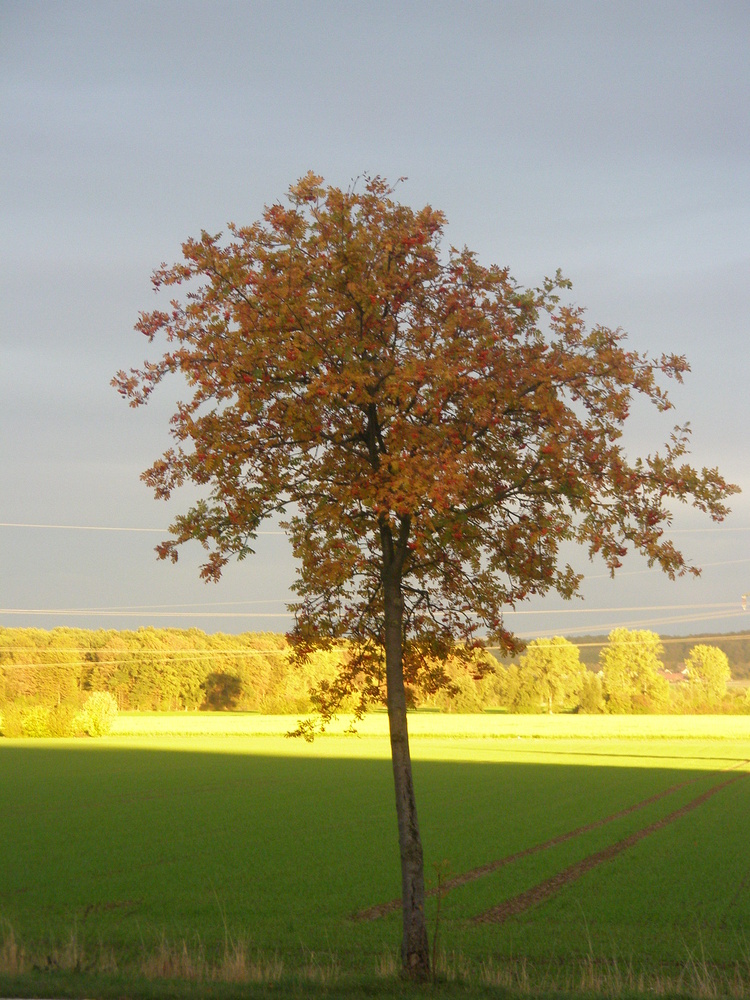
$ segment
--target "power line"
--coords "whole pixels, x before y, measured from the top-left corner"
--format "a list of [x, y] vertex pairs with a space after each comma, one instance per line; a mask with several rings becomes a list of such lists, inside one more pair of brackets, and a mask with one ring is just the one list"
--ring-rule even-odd
[[[0, 522], [0, 527], [14, 528], [54, 530], [72, 530], [126, 532], [165, 533], [170, 529], [165, 528], [94, 525], [75, 525], [44, 523], [6, 522]], [[669, 534], [733, 533], [750, 531], [750, 526], [744, 527], [721, 527], [670, 529]], [[256, 532], [260, 535], [286, 535], [283, 530], [265, 530]]]
[[[189, 660], [231, 656], [255, 655], [277, 653], [289, 653], [290, 646], [271, 649], [260, 649], [236, 647], [198, 650], [142, 647], [122, 648], [103, 647], [31, 646], [11, 646], [0, 646], [0, 654], [26, 652], [30, 650], [40, 654], [53, 654], [58, 656], [62, 654], [91, 655], [99, 656], [111, 653], [121, 654], [131, 653], [140, 657], [151, 656], [159, 658], [166, 657]], [[101, 660], [80, 660], [81, 663], [98, 664], [127, 663], [129, 659], [105, 659]], [[58, 661], [63, 664], [69, 661]], [[40, 664], [25, 664], [31, 666]]]
[[597, 608], [577, 608], [549, 609], [536, 611], [527, 609], [509, 611], [505, 614], [530, 615], [543, 615], [596, 613], [679, 610], [734, 608], [739, 607], [739, 602], [724, 602], [723, 603], [691, 604], [634, 606]]
[[[180, 655], [180, 651], [140, 649], [134, 649], [130, 657], [123, 659], [92, 659], [48, 660], [41, 662], [29, 663], [3, 662], [0, 658], [0, 669], [30, 669], [54, 667], [75, 667], [105, 668], [114, 666], [139, 664], [155, 659], [160, 661], [166, 659], [170, 665], [178, 666], [193, 662], [215, 661], [219, 657], [231, 656], [237, 659], [250, 656], [273, 655], [289, 656], [291, 651], [287, 649], [247, 650], [232, 653], [221, 650], [200, 653]], [[69, 651], [64, 648], [49, 651], [58, 655]], [[94, 654], [103, 652], [92, 648], [83, 652]], [[43, 647], [33, 650], [38, 653], [48, 652]]]
[[12, 523], [2, 522], [0, 527], [32, 529], [69, 530], [123, 532], [160, 533], [165, 533], [167, 529], [140, 527], [113, 526], [91, 525], [74, 525], [52, 524], [30, 523]]
[[[166, 659], [174, 665], [211, 660], [223, 657], [231, 657], [238, 659], [249, 656], [274, 655], [288, 657], [293, 650], [286, 648], [260, 649], [230, 648], [193, 652], [182, 650], [134, 648], [130, 657], [123, 659], [100, 659], [50, 660], [32, 663], [0, 662], [0, 669], [32, 669], [52, 667], [81, 667], [102, 668], [137, 663], [150, 658], [159, 660]], [[694, 642], [699, 639], [706, 642], [750, 641], [750, 633], [742, 633], [659, 638], [662, 645]], [[106, 653], [107, 649], [62, 647], [52, 649], [34, 646], [33, 651], [38, 654], [49, 653], [60, 655], [64, 653], [99, 655]], [[603, 637], [601, 641], [575, 642], [576, 648], [600, 648], [607, 644], [609, 638]], [[14, 647], [0, 647], [0, 653], [29, 652], [28, 647]], [[641, 641], [636, 637], [624, 639], [624, 644], [637, 645]], [[486, 646], [485, 651], [502, 651], [504, 647]], [[543, 649], [552, 644], [541, 641], [537, 644]], [[538, 636], [542, 640], [551, 636]]]
[[169, 612], [147, 611], [120, 611], [76, 609], [8, 609], [0, 608], [0, 615], [64, 616], [73, 617], [98, 617], [102, 616], [113, 617], [168, 618], [277, 618], [293, 618], [293, 614], [289, 612]]
[[[657, 617], [633, 619], [625, 622], [621, 621], [611, 622], [607, 624], [597, 624], [593, 623], [589, 626], [584, 623], [577, 623], [576, 627], [584, 628], [589, 627], [600, 629], [611, 627], [640, 627], [641, 625], [672, 624], [743, 617], [743, 613], [740, 608], [731, 611], [731, 607], [707, 613], [698, 610], [693, 610], [687, 614], [668, 615]], [[620, 609], [611, 609], [615, 612]]]
[[[725, 560], [707, 563], [701, 562], [700, 568], [701, 570], [710, 568], [750, 563], [750, 558]], [[659, 571], [652, 568], [647, 568], [638, 570], [617, 570], [616, 579], [623, 577], [637, 575], [653, 574]], [[592, 580], [611, 579], [610, 573], [602, 573], [600, 574], [583, 574], [584, 583]], [[735, 529], [738, 530], [746, 530], [744, 529]]]
[[[684, 644], [688, 643], [709, 642], [750, 641], [750, 633], [734, 634], [693, 635], [681, 637], [677, 636], [659, 637], [661, 645], [672, 645], [680, 643]], [[608, 636], [603, 636], [601, 641], [579, 642], [572, 643], [579, 649], [590, 648], [600, 648], [608, 644]], [[488, 646], [484, 648], [488, 651], [503, 651], [504, 647]], [[639, 644], [639, 639], [635, 638], [623, 640], [625, 644]], [[547, 648], [552, 645], [543, 641], [538, 644], [543, 648]], [[539, 637], [543, 639], [552, 638], [551, 634]]]
[[[637, 629], [650, 628], [658, 626], [684, 624], [708, 621], [726, 620], [732, 618], [741, 617], [741, 612], [734, 613], [728, 612], [720, 614], [708, 615], [672, 616], [654, 619], [642, 619], [607, 623], [589, 626], [592, 630], [605, 632], [616, 628]], [[521, 633], [520, 638], [549, 637], [559, 634], [559, 629], [548, 629], [540, 631], [536, 631], [532, 633]]]
[[[18, 609], [0, 608], [0, 614], [12, 614], [80, 616], [99, 616], [130, 617], [142, 615], [146, 617], [241, 617], [253, 618], [278, 617], [293, 617], [292, 612], [223, 612], [219, 611], [203, 612], [162, 610], [169, 608], [218, 607], [242, 604], [269, 604], [285, 603], [284, 598], [263, 600], [222, 602], [195, 602], [180, 604], [169, 604], [76, 608]], [[735, 609], [739, 613], [739, 602], [720, 602], [718, 603], [597, 607], [583, 607], [533, 610], [534, 609], [506, 610], [505, 615], [545, 616], [670, 611], [710, 611]]]
[[[170, 530], [166, 528], [136, 527], [96, 525], [76, 525], [6, 522], [0, 522], [0, 527], [12, 528], [58, 530], [98, 531], [111, 532], [133, 532], [166, 534]], [[261, 530], [256, 532], [257, 535], [287, 535], [283, 530]]]
[[187, 608], [218, 607], [242, 605], [287, 604], [289, 599], [283, 598], [276, 599], [233, 601], [198, 602], [192, 602], [173, 604], [125, 605], [76, 608], [61, 608], [52, 610], [61, 613], [82, 614], [97, 614], [125, 612], [152, 611], [164, 611], [171, 608]]
[[709, 533], [743, 532], [750, 531], [750, 527], [725, 527], [688, 528], [682, 529], [677, 528], [668, 530], [668, 534], [686, 534]]

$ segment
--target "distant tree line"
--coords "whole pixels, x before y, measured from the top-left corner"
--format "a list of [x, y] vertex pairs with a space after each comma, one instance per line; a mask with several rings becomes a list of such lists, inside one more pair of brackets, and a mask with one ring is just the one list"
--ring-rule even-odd
[[750, 712], [750, 689], [728, 690], [731, 675], [728, 656], [716, 646], [699, 643], [693, 646], [677, 670], [666, 671], [663, 660], [664, 646], [659, 636], [652, 631], [618, 628], [611, 631], [605, 644], [600, 647], [596, 669], [591, 669], [582, 661], [578, 646], [562, 637], [532, 641], [519, 661], [497, 672], [504, 682], [503, 702], [510, 712], [572, 712], [625, 714], [685, 712]]
[[[726, 654], [730, 665], [732, 679], [737, 680], [750, 679], [750, 631], [721, 634], [697, 634], [689, 636], [661, 636], [663, 650], [660, 659], [664, 669], [669, 672], [675, 672], [681, 670], [690, 651], [696, 644], [706, 644], [716, 647]], [[608, 641], [607, 636], [581, 634], [568, 637], [571, 642], [579, 648], [582, 662], [590, 669], [598, 671], [600, 652]]]
[[120, 710], [157, 710], [233, 709], [272, 713], [305, 711], [309, 706], [308, 693], [310, 682], [334, 673], [337, 654], [315, 656], [306, 670], [291, 671], [288, 662], [288, 647], [284, 637], [274, 633], [207, 634], [199, 630], [141, 628], [135, 631], [58, 628], [52, 630], [0, 628], [0, 705], [10, 702], [51, 705], [80, 702], [90, 691], [106, 691], [113, 695]]
[[[0, 628], [0, 707], [64, 706], [81, 707], [92, 692], [109, 692], [120, 710], [230, 710], [282, 714], [304, 713], [311, 709], [310, 689], [324, 680], [332, 680], [347, 651], [344, 647], [314, 654], [303, 667], [291, 665], [286, 638], [275, 633], [207, 634], [199, 630], [141, 628], [135, 631], [58, 628], [53, 630]], [[613, 629], [605, 643], [598, 640], [596, 661], [589, 656], [592, 647], [559, 637], [531, 641], [522, 655], [512, 662], [494, 660], [488, 652], [476, 651], [474, 669], [463, 660], [445, 665], [452, 686], [420, 701], [412, 693], [412, 706], [451, 712], [502, 710], [513, 712], [661, 713], [665, 712], [750, 711], [750, 690], [727, 688], [731, 676], [729, 660], [719, 642], [686, 642], [680, 663], [666, 659], [665, 645], [654, 632]]]

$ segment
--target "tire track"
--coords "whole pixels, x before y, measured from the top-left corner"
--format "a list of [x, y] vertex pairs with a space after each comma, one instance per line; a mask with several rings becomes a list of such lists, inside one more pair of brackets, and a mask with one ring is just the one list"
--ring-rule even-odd
[[471, 919], [471, 923], [500, 923], [546, 900], [599, 865], [612, 859], [635, 844], [694, 810], [727, 786], [747, 776], [749, 772], [741, 772], [714, 786], [665, 817], [635, 832], [622, 840], [588, 856], [528, 890], [515, 896]]
[[[705, 772], [678, 783], [606, 817], [596, 820], [555, 837], [540, 844], [535, 845], [459, 874], [443, 881], [439, 889], [435, 887], [427, 890], [426, 897], [432, 897], [447, 892], [490, 874], [519, 860], [552, 848], [649, 806], [669, 795], [693, 784], [706, 776]], [[398, 911], [402, 904], [399, 898], [357, 912], [351, 915], [350, 920], [357, 922], [374, 920]], [[736, 766], [750, 762], [740, 762]]]

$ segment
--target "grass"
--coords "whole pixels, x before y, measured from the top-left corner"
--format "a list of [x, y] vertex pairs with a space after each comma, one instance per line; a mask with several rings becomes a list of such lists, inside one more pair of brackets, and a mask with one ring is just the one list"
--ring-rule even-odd
[[[40, 995], [95, 976], [97, 995], [125, 995], [137, 983], [180, 982], [177, 994], [188, 996], [198, 982], [223, 997], [241, 982], [244, 991], [374, 991], [378, 995], [402, 989], [396, 982], [399, 914], [353, 923], [351, 915], [399, 895], [398, 853], [387, 742], [382, 735], [328, 736], [311, 746], [276, 735], [289, 727], [290, 718], [240, 717], [266, 729], [262, 735], [165, 735], [161, 717], [123, 717], [122, 724], [151, 724], [151, 735], [116, 736], [100, 741], [0, 741], [0, 990], [21, 996], [24, 982]], [[686, 720], [622, 719], [484, 717], [412, 716], [414, 768], [428, 879], [449, 870], [440, 895], [439, 968], [445, 990], [578, 993], [620, 995], [641, 990], [697, 996], [738, 995], [750, 991], [750, 870], [746, 848], [750, 781], [739, 779], [503, 924], [475, 924], [472, 918], [676, 813], [748, 766], [748, 719], [700, 718], [697, 737], [679, 728]], [[517, 854], [521, 856], [481, 877], [450, 888], [450, 877]], [[202, 714], [186, 719], [232, 731], [237, 718]], [[439, 899], [429, 900], [431, 930]], [[487, 718], [504, 738], [491, 738]]]
[[[750, 735], [750, 716], [718, 716], [588, 715], [512, 715], [501, 713], [458, 715], [416, 710], [408, 715], [411, 738], [435, 737], [444, 738], [501, 738], [646, 739], [748, 739]], [[182, 735], [186, 736], [283, 735], [296, 727], [297, 716], [292, 715], [263, 715], [252, 713], [214, 713], [198, 712], [124, 712], [114, 722], [113, 735], [129, 736]], [[386, 737], [388, 724], [386, 712], [376, 710], [357, 723], [357, 732], [363, 736]], [[328, 733], [335, 736], [344, 734], [351, 724], [351, 716], [343, 716], [329, 724]]]

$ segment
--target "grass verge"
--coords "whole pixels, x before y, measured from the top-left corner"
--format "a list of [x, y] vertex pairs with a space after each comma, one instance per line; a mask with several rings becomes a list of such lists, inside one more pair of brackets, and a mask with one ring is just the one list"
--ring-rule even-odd
[[75, 930], [60, 944], [40, 952], [26, 951], [9, 924], [5, 926], [0, 951], [0, 992], [3, 996], [60, 998], [94, 996], [109, 1000], [206, 997], [219, 999], [267, 997], [388, 998], [433, 996], [448, 999], [486, 997], [626, 1000], [653, 996], [686, 1000], [714, 1000], [718, 998], [743, 998], [750, 995], [750, 961], [746, 959], [726, 967], [707, 962], [703, 956], [687, 953], [683, 962], [664, 966], [647, 966], [621, 958], [597, 958], [592, 952], [572, 960], [535, 962], [525, 958], [475, 960], [459, 952], [438, 951], [430, 984], [414, 986], [401, 980], [398, 956], [392, 952], [383, 952], [371, 972], [345, 972], [334, 954], [300, 953], [295, 961], [252, 951], [244, 942], [227, 939], [223, 955], [211, 962], [200, 943], [162, 941], [154, 951], [144, 952], [129, 965], [119, 967], [112, 952], [104, 946], [89, 952], [79, 944]]

